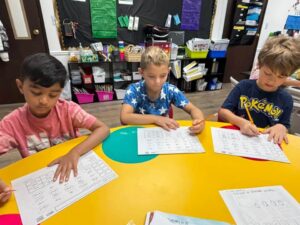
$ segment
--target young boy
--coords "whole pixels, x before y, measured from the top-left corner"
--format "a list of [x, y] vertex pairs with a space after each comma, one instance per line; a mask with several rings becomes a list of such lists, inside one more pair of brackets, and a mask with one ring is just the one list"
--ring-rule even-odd
[[194, 124], [190, 128], [190, 133], [200, 133], [204, 128], [204, 118], [202, 112], [190, 102], [178, 88], [166, 82], [170, 70], [169, 65], [169, 58], [165, 52], [158, 47], [148, 47], [142, 55], [139, 71], [143, 78], [142, 81], [132, 84], [128, 88], [123, 103], [121, 111], [121, 122], [125, 124], [155, 124], [166, 130], [175, 129], [179, 127], [179, 125], [175, 120], [168, 117], [168, 113], [172, 104], [182, 109], [191, 115]]
[[0, 207], [3, 204], [10, 198], [11, 194], [11, 190], [1, 179], [0, 182]]
[[65, 155], [53, 161], [50, 165], [59, 164], [56, 171], [53, 179], [54, 181], [59, 177], [60, 182], [68, 181], [72, 169], [76, 177], [77, 173], [77, 164], [80, 156], [96, 146], [109, 135], [109, 128], [103, 123], [83, 110], [77, 104], [60, 99], [59, 98], [65, 83], [66, 77], [66, 71], [64, 67], [56, 58], [44, 53], [38, 53], [25, 58], [21, 70], [21, 76], [15, 81], [19, 90], [24, 96], [26, 103], [24, 106], [15, 110], [0, 121], [0, 154], [17, 147], [22, 157], [26, 157], [32, 154], [78, 136], [78, 128], [85, 128], [92, 131], [91, 135], [84, 141], [72, 149]]
[[[259, 76], [257, 80], [243, 80], [232, 90], [219, 111], [219, 118], [239, 127], [242, 133], [251, 136], [255, 136], [259, 134], [258, 127], [267, 128], [262, 133], [269, 133], [269, 140], [279, 144], [284, 140], [287, 144], [287, 129], [290, 125], [290, 118], [293, 106], [293, 101], [290, 95], [280, 87], [294, 71], [300, 67], [300, 39], [296, 39], [285, 37], [273, 37], [269, 38], [261, 50], [258, 57], [259, 71]], [[247, 107], [252, 118], [255, 124], [250, 123], [245, 107]]]

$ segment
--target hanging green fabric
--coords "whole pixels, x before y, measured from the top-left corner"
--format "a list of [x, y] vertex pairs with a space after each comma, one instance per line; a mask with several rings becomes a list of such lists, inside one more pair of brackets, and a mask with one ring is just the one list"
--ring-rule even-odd
[[90, 0], [91, 15], [92, 33], [92, 34], [94, 38], [116, 38], [117, 36], [117, 27], [116, 6], [116, 0]]

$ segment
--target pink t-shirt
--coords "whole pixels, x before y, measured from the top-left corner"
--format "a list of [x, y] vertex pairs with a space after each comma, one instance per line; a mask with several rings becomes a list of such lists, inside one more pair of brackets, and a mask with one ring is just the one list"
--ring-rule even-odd
[[79, 136], [78, 128], [83, 128], [90, 129], [97, 119], [83, 110], [80, 106], [73, 102], [59, 99], [56, 104], [47, 117], [43, 118], [37, 118], [31, 113], [27, 104], [15, 110], [0, 121], [0, 154], [4, 153], [14, 148], [18, 148], [22, 157], [26, 157], [41, 150], [63, 142], [65, 141]]

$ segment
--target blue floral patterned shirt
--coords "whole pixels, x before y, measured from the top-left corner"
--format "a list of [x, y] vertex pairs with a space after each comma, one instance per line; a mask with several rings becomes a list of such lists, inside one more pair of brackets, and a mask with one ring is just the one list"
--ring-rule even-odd
[[131, 84], [127, 89], [123, 102], [124, 103], [130, 105], [134, 108], [134, 113], [145, 114], [149, 114], [165, 116], [168, 114], [171, 104], [173, 104], [177, 107], [182, 109], [190, 102], [181, 91], [175, 86], [166, 82], [163, 86], [161, 90], [160, 97], [153, 101], [150, 100], [147, 95], [145, 82], [143, 80], [136, 83]]

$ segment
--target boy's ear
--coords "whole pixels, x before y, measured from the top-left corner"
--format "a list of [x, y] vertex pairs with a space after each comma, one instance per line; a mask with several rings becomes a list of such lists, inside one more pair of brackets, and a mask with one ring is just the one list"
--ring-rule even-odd
[[141, 74], [141, 76], [144, 76], [144, 70], [143, 69], [139, 67], [138, 70], [139, 74]]
[[23, 94], [23, 83], [20, 79], [16, 79], [16, 84], [21, 94]]

